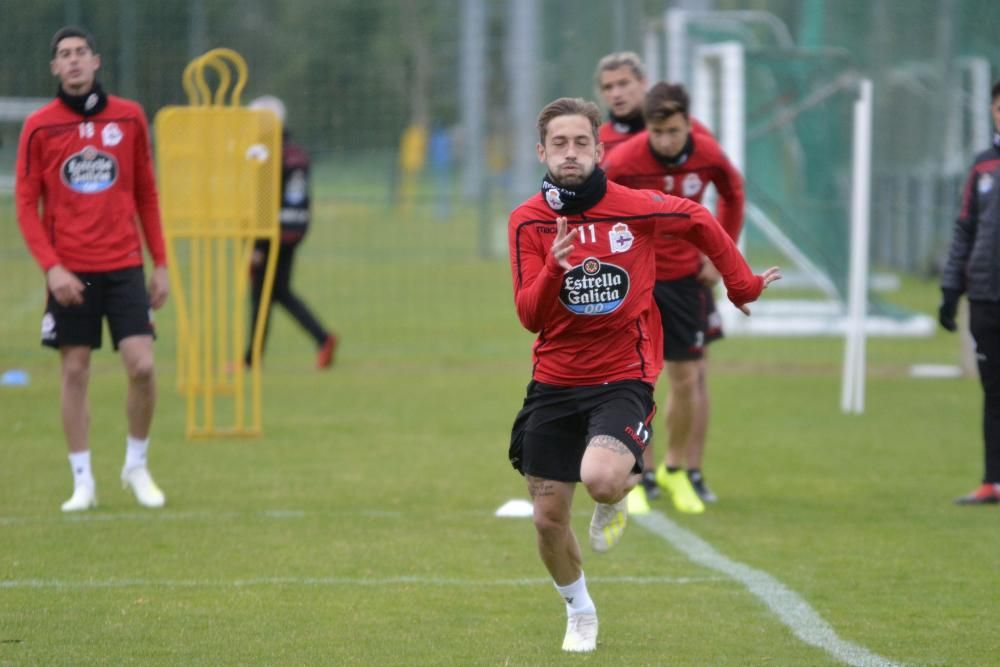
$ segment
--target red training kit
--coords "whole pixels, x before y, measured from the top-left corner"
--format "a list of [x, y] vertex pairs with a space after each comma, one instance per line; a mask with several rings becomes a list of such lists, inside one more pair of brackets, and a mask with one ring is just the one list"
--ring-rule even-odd
[[[57, 98], [28, 117], [21, 132], [17, 164], [16, 200], [18, 221], [30, 251], [44, 272], [58, 264], [74, 272], [102, 272], [143, 265], [142, 250], [135, 217], [138, 213], [148, 248], [156, 266], [166, 266], [166, 256], [151, 157], [147, 121], [138, 103], [109, 95], [107, 106], [98, 113], [84, 118]], [[39, 199], [44, 204], [39, 215]]]
[[539, 192], [514, 210], [509, 219], [508, 235], [516, 310], [524, 327], [539, 334], [533, 346], [533, 379], [560, 386], [585, 386], [636, 378], [654, 385], [662, 367], [661, 322], [652, 297], [655, 259], [654, 237], [667, 233], [695, 244], [721, 271], [731, 301], [738, 306], [756, 300], [764, 287], [762, 277], [753, 274], [729, 236], [705, 208], [692, 201], [648, 190], [634, 190], [608, 181], [606, 194], [597, 204], [579, 214], [568, 216], [568, 232], [574, 235], [574, 249], [567, 259], [573, 268], [566, 272], [549, 252], [557, 234], [555, 218], [561, 214], [550, 207]]
[[[637, 133], [618, 145], [602, 162], [609, 180], [634, 189], [652, 189], [700, 202], [709, 183], [714, 185], [719, 195], [717, 207], [718, 220], [732, 239], [737, 240], [742, 228], [745, 198], [742, 177], [725, 155], [716, 140], [704, 127], [692, 121], [692, 133], [693, 149], [686, 159], [675, 165], [658, 160], [649, 145], [647, 130]], [[699, 250], [691, 244], [675, 238], [662, 237], [657, 244], [656, 276], [658, 281], [675, 280], [697, 274], [700, 268]]]

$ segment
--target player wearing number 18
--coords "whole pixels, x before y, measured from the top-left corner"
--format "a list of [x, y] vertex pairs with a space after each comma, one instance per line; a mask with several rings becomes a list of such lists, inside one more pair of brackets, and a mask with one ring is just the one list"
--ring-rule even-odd
[[[31, 253], [47, 278], [48, 298], [41, 328], [42, 344], [59, 350], [61, 362], [61, 414], [74, 480], [74, 495], [62, 505], [63, 511], [87, 510], [97, 504], [90, 459], [88, 389], [92, 349], [101, 347], [102, 320], [107, 319], [114, 349], [120, 350], [127, 378], [126, 414], [128, 425], [126, 455], [121, 480], [145, 507], [161, 507], [166, 500], [147, 470], [146, 457], [155, 399], [152, 310], [164, 305], [168, 294], [166, 258], [145, 113], [137, 103], [105, 94], [95, 77], [101, 63], [90, 34], [79, 28], [61, 28], [52, 39], [50, 70], [60, 83], [58, 98], [27, 117], [20, 138], [17, 161], [16, 205], [19, 225]], [[137, 217], [154, 265], [148, 291], [144, 284], [142, 245]]]
[[589, 530], [592, 549], [606, 552], [620, 540], [627, 518], [626, 495], [638, 481], [654, 410], [653, 387], [663, 363], [661, 324], [651, 296], [655, 277], [655, 235], [671, 234], [694, 243], [720, 270], [731, 300], [745, 312], [769, 282], [781, 277], [777, 267], [755, 276], [721, 226], [700, 204], [654, 191], [629, 189], [608, 181], [599, 166], [604, 147], [598, 142], [599, 112], [595, 104], [581, 99], [559, 98], [545, 107], [538, 117], [538, 157], [547, 169], [540, 192], [523, 203], [510, 216], [508, 235], [516, 310], [523, 327], [538, 334], [533, 350], [533, 372], [524, 403], [513, 425], [509, 454], [512, 465], [525, 476], [531, 497], [540, 555], [566, 605], [568, 619], [563, 650], [590, 651], [596, 649], [597, 614], [584, 579], [580, 549], [570, 526], [572, 500], [576, 484], [581, 481], [597, 504]]

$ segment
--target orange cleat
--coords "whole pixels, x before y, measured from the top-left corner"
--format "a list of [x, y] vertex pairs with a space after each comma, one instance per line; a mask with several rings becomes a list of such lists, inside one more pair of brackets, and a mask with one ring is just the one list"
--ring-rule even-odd
[[333, 365], [338, 339], [334, 334], [329, 334], [317, 352], [316, 365], [317, 369], [326, 369]]
[[995, 504], [1000, 503], [1000, 484], [988, 483], [983, 483], [974, 491], [955, 500], [956, 504], [967, 505]]

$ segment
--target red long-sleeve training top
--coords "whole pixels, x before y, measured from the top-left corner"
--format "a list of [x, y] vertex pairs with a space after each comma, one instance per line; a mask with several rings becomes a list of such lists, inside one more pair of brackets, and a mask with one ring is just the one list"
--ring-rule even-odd
[[[676, 165], [666, 164], [655, 156], [649, 145], [646, 129], [625, 140], [606, 156], [602, 164], [609, 180], [635, 189], [652, 189], [700, 202], [709, 183], [714, 185], [719, 195], [717, 206], [718, 220], [732, 239], [737, 240], [743, 225], [745, 197], [742, 177], [726, 156], [717, 142], [707, 129], [692, 121], [693, 149], [685, 160]], [[660, 237], [657, 243], [657, 280], [675, 280], [698, 273], [700, 266], [700, 256], [697, 248], [682, 240], [671, 237]]]
[[566, 272], [549, 252], [555, 238], [557, 211], [553, 211], [539, 192], [512, 212], [507, 226], [516, 311], [523, 326], [538, 335], [533, 347], [533, 378], [539, 381], [560, 386], [583, 386], [636, 378], [654, 385], [662, 367], [661, 323], [652, 298], [655, 258], [654, 238], [668, 233], [691, 242], [707, 255], [721, 272], [731, 301], [739, 306], [759, 298], [764, 280], [753, 273], [728, 235], [705, 208], [692, 201], [649, 190], [634, 190], [608, 181], [606, 194], [597, 204], [580, 214], [568, 216], [568, 230], [575, 235], [573, 251], [567, 259], [573, 268]]
[[166, 257], [146, 119], [141, 107], [136, 102], [108, 95], [108, 104], [98, 113], [85, 118], [57, 98], [26, 118], [20, 137], [16, 173], [16, 203], [18, 222], [29, 249], [44, 272], [58, 264], [77, 272], [101, 272], [142, 265], [142, 247], [136, 220], [138, 214], [147, 246], [156, 266], [166, 266]]

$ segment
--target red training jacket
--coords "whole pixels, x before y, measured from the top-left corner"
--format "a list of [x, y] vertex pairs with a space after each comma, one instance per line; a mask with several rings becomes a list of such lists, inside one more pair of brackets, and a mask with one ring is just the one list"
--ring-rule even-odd
[[[649, 145], [647, 131], [643, 130], [619, 145], [602, 163], [609, 180], [634, 189], [655, 189], [666, 193], [700, 202], [709, 183], [714, 184], [719, 195], [718, 206], [718, 220], [732, 239], [737, 240], [743, 225], [745, 195], [742, 176], [730, 162], [713, 136], [704, 127], [692, 121], [693, 150], [683, 163], [676, 165], [667, 165], [657, 159]], [[700, 268], [700, 254], [696, 247], [680, 239], [665, 236], [657, 239], [656, 277], [658, 281], [674, 280], [697, 274]]]
[[102, 272], [143, 265], [142, 249], [135, 218], [138, 212], [147, 246], [156, 266], [166, 266], [166, 256], [151, 157], [147, 122], [141, 107], [136, 102], [108, 95], [108, 103], [102, 111], [89, 117], [82, 116], [57, 99], [31, 114], [25, 121], [20, 137], [17, 160], [16, 203], [18, 222], [29, 249], [44, 272], [58, 264], [74, 272]]
[[605, 155], [615, 147], [636, 134], [628, 130], [630, 126], [623, 123], [618, 123], [612, 120], [608, 120], [599, 126], [598, 131], [598, 139], [604, 146]]
[[568, 260], [574, 268], [566, 272], [549, 252], [556, 235], [555, 218], [561, 214], [549, 206], [539, 192], [511, 212], [508, 234], [516, 312], [524, 327], [539, 334], [533, 346], [533, 378], [541, 382], [564, 386], [585, 386], [636, 378], [653, 385], [662, 368], [662, 333], [660, 319], [652, 298], [655, 256], [654, 237], [667, 233], [689, 240], [710, 257], [722, 274], [731, 301], [739, 306], [757, 299], [763, 288], [762, 278], [753, 274], [736, 247], [710, 213], [698, 203], [648, 190], [636, 191], [608, 181], [606, 194], [596, 205], [580, 214], [568, 216], [569, 231], [578, 236]]

